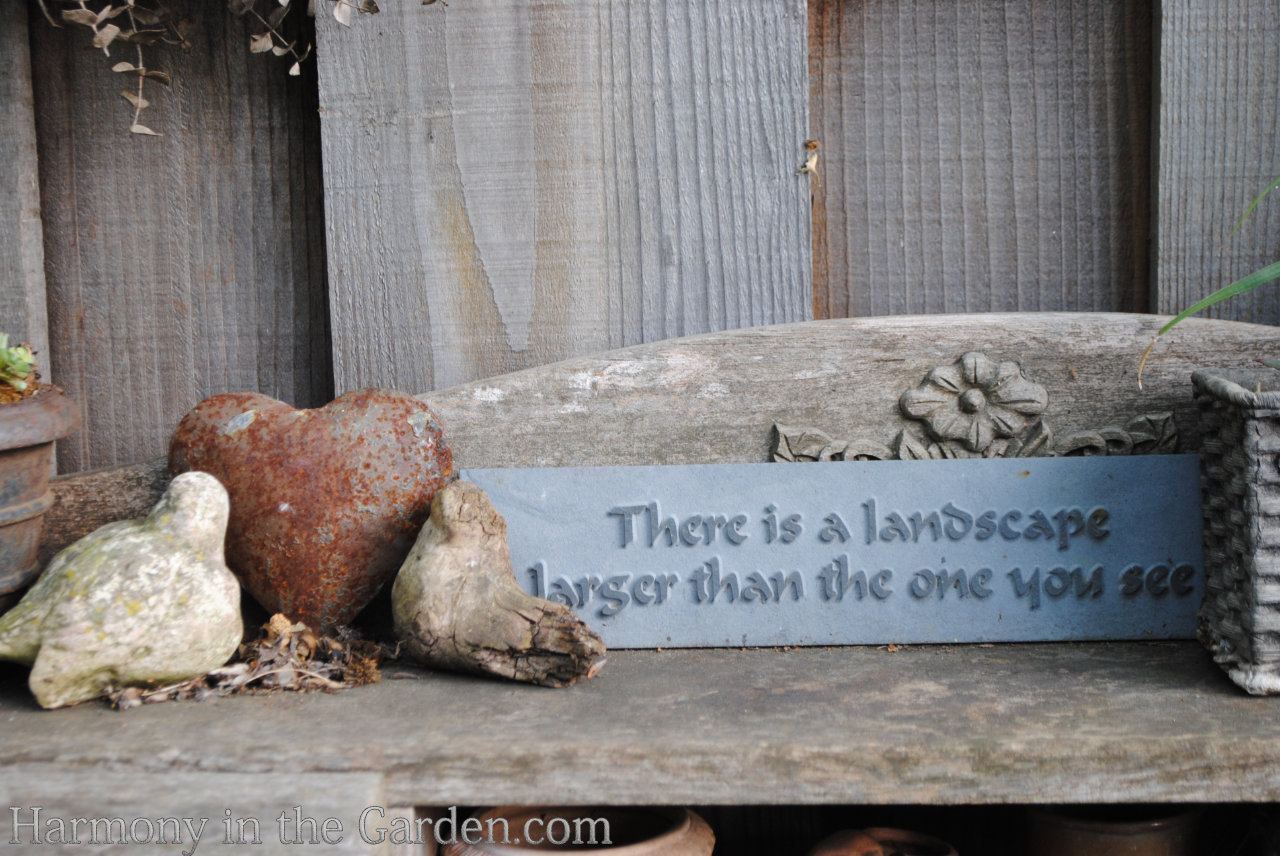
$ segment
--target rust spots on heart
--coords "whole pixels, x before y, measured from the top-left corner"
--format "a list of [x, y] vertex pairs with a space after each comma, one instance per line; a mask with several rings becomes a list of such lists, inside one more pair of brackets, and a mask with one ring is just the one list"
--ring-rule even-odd
[[428, 515], [434, 493], [453, 478], [452, 458], [437, 417], [421, 402], [406, 393], [373, 389], [348, 393], [319, 409], [298, 409], [258, 393], [230, 393], [207, 398], [185, 416], [174, 435], [170, 455], [170, 473], [199, 470], [214, 474], [227, 488], [232, 503], [226, 545], [227, 563], [245, 587], [265, 608], [324, 630], [348, 622], [393, 578]]

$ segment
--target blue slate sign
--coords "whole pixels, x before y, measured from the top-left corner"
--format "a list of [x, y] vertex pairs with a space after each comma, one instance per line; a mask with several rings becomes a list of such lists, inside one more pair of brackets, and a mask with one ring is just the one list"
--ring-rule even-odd
[[514, 572], [527, 591], [572, 606], [614, 648], [690, 647], [1194, 638], [1203, 577], [1197, 458], [1192, 455], [582, 468], [465, 470], [461, 477], [482, 486], [507, 522]]

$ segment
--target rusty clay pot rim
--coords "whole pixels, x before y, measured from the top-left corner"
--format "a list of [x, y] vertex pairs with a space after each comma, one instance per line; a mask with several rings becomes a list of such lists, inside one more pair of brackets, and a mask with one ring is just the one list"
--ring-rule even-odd
[[[542, 814], [576, 817], [594, 817], [609, 813], [645, 816], [659, 821], [652, 836], [641, 840], [609, 846], [599, 852], [620, 856], [639, 854], [643, 856], [662, 852], [687, 838], [690, 843], [708, 843], [713, 840], [710, 828], [697, 814], [687, 808], [658, 806], [520, 806], [506, 805], [475, 812], [472, 816], [480, 819], [505, 818], [515, 826], [517, 822]], [[469, 850], [466, 846], [457, 852], [520, 856], [535, 852], [567, 852], [563, 849], [548, 849], [525, 845], [484, 844]]]
[[1070, 807], [1062, 806], [1033, 808], [1030, 813], [1042, 825], [1059, 829], [1071, 829], [1120, 837], [1137, 836], [1189, 827], [1197, 821], [1204, 811], [1200, 806], [1170, 804], [1153, 806], [1149, 805], [1131, 806], [1129, 816], [1117, 806], [1105, 806], [1092, 811], [1086, 807]]
[[4, 451], [48, 443], [72, 433], [80, 427], [79, 411], [70, 400], [57, 387], [46, 387], [38, 393], [17, 402], [0, 405], [0, 451]]
[[890, 843], [907, 844], [929, 850], [932, 856], [956, 856], [957, 851], [949, 842], [935, 836], [910, 829], [891, 827], [868, 827], [861, 832], [882, 844]]

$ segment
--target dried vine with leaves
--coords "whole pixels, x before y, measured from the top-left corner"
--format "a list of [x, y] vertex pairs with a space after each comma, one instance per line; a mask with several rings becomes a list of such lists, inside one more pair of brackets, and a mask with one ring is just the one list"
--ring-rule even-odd
[[[155, 136], [161, 135], [140, 121], [142, 113], [151, 103], [144, 93], [146, 80], [169, 86], [171, 79], [167, 72], [148, 67], [144, 59], [144, 48], [160, 44], [173, 45], [188, 53], [193, 48], [187, 37], [190, 25], [190, 17], [180, 14], [170, 0], [58, 0], [37, 0], [46, 20], [56, 28], [67, 24], [83, 26], [92, 32], [92, 46], [110, 57], [112, 45], [132, 45], [135, 55], [134, 61], [120, 61], [111, 66], [111, 72], [135, 76], [136, 85], [120, 93], [135, 108], [129, 131], [136, 134]], [[286, 23], [292, 16], [315, 16], [315, 0], [228, 0], [228, 13], [247, 21], [250, 53], [270, 53], [277, 57], [293, 59], [288, 74], [295, 76], [301, 74], [301, 65], [312, 53], [313, 45], [285, 38]], [[333, 18], [349, 27], [354, 14], [375, 14], [380, 10], [374, 0], [323, 0], [331, 5]], [[423, 5], [428, 5], [436, 0], [424, 0]]]

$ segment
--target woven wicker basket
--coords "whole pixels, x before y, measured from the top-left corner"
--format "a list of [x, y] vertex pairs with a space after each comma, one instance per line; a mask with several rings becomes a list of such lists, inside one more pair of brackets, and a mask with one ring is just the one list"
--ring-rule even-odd
[[1202, 436], [1201, 479], [1204, 524], [1205, 594], [1199, 617], [1199, 638], [1236, 683], [1252, 694], [1280, 693], [1280, 390], [1280, 374], [1272, 370], [1195, 372], [1193, 380]]

